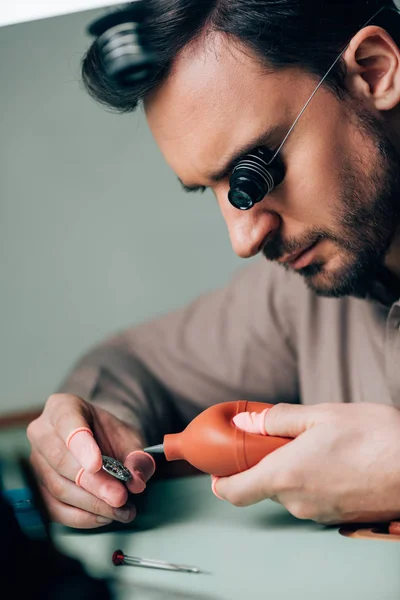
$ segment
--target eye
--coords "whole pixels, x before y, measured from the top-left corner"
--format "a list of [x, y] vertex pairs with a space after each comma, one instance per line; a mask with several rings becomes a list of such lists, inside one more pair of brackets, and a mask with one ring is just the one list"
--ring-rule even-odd
[[199, 193], [204, 193], [207, 188], [204, 186], [198, 186], [192, 187], [184, 186], [184, 190], [187, 192], [192, 193], [196, 193], [201, 192]]
[[185, 192], [190, 193], [194, 193], [198, 192], [203, 193], [206, 191], [207, 187], [205, 186], [187, 186], [180, 182], [181, 184], [181, 186]]

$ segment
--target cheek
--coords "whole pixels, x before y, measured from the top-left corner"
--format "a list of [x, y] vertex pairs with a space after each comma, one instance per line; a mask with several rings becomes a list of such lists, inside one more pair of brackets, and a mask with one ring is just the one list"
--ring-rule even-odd
[[342, 166], [336, 154], [332, 152], [332, 148], [327, 147], [323, 150], [316, 148], [314, 152], [309, 151], [288, 156], [287, 169], [283, 187], [276, 189], [281, 198], [283, 212], [287, 213], [287, 217], [310, 226], [329, 226], [332, 222], [332, 217], [337, 211], [343, 194], [342, 171]]

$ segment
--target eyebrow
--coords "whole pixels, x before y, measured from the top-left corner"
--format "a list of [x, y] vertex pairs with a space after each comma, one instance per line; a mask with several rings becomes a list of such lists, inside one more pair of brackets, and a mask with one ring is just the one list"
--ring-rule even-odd
[[[234, 149], [231, 155], [224, 161], [223, 166], [219, 167], [216, 171], [208, 174], [207, 179], [212, 183], [217, 183], [227, 177], [227, 176], [244, 156], [259, 147], [272, 147], [277, 146], [276, 141], [279, 128], [276, 125], [268, 130], [245, 144]], [[203, 191], [209, 186], [202, 184], [185, 184], [178, 176], [178, 179], [184, 191], [189, 192]]]

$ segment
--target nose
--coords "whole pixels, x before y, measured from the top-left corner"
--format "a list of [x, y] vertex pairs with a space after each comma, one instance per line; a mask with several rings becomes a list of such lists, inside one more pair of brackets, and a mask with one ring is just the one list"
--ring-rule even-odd
[[278, 229], [280, 225], [280, 218], [277, 214], [267, 210], [262, 207], [262, 202], [256, 205], [248, 211], [242, 211], [232, 206], [226, 196], [223, 198], [217, 196], [223, 217], [227, 226], [233, 250], [240, 258], [249, 258], [254, 256], [260, 252], [267, 238], [273, 231]]

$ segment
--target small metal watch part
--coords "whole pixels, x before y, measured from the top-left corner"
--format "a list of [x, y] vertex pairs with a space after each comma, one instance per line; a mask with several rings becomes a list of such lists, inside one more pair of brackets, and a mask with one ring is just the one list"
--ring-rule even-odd
[[103, 463], [102, 468], [108, 473], [119, 480], [127, 482], [132, 478], [132, 475], [128, 469], [120, 462], [113, 458], [108, 456], [102, 455]]

